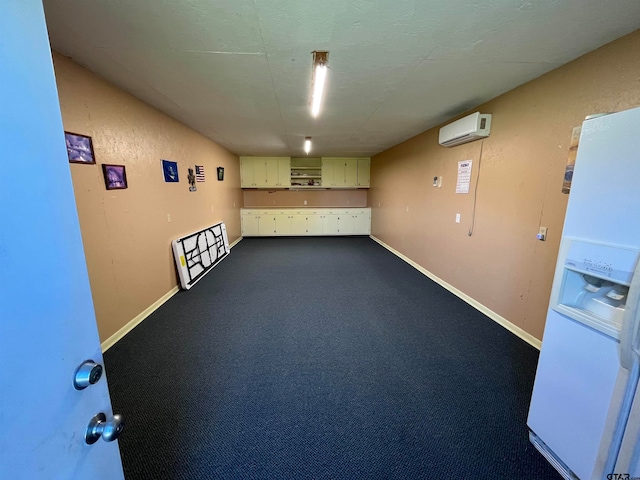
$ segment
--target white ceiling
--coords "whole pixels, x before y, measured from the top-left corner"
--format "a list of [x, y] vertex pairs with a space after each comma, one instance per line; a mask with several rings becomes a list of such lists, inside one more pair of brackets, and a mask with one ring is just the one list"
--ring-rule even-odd
[[[53, 48], [239, 155], [268, 155], [303, 156], [303, 137], [313, 136], [313, 156], [371, 156], [640, 27], [640, 0], [631, 0], [279, 0], [43, 0]], [[322, 112], [318, 118], [311, 118], [309, 106], [313, 50], [329, 50], [329, 72]]]

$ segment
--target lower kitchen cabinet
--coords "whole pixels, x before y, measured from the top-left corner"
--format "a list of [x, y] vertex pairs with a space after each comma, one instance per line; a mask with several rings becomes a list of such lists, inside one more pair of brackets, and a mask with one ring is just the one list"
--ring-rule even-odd
[[266, 236], [275, 235], [276, 229], [276, 224], [275, 217], [270, 211], [255, 211], [243, 213], [241, 218], [243, 235], [246, 230], [246, 236]]
[[275, 209], [271, 210], [245, 209], [241, 210], [243, 236], [296, 236], [341, 235], [370, 235], [371, 215], [370, 208], [361, 208], [353, 209], [333, 208], [331, 209]]

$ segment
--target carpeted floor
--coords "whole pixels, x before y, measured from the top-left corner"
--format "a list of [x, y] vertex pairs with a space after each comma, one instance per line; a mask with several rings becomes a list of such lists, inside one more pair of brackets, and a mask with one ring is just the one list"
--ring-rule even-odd
[[119, 442], [127, 480], [172, 479], [556, 479], [561, 478], [528, 442], [526, 419], [538, 355], [537, 351], [367, 238], [306, 238], [246, 238], [231, 250], [231, 254], [191, 290], [179, 293], [104, 354], [114, 411], [124, 414], [127, 426]]

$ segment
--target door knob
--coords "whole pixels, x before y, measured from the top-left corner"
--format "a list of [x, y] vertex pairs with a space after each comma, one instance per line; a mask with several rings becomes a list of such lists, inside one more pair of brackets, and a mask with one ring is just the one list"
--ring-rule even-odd
[[102, 376], [103, 370], [102, 365], [96, 363], [91, 360], [87, 360], [80, 365], [76, 370], [74, 378], [74, 385], [75, 389], [80, 390], [84, 389], [98, 382]]
[[104, 413], [97, 413], [91, 420], [87, 428], [85, 435], [86, 444], [94, 444], [100, 438], [107, 442], [110, 442], [118, 438], [124, 428], [124, 421], [123, 416], [118, 414], [113, 415], [108, 421]]

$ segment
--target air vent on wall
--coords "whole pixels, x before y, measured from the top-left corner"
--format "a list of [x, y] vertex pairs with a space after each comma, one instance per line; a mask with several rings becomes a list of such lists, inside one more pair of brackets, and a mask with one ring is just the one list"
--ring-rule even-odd
[[450, 147], [488, 137], [490, 133], [491, 121], [491, 114], [481, 114], [477, 112], [449, 124], [441, 128], [439, 132], [439, 144], [446, 147]]

